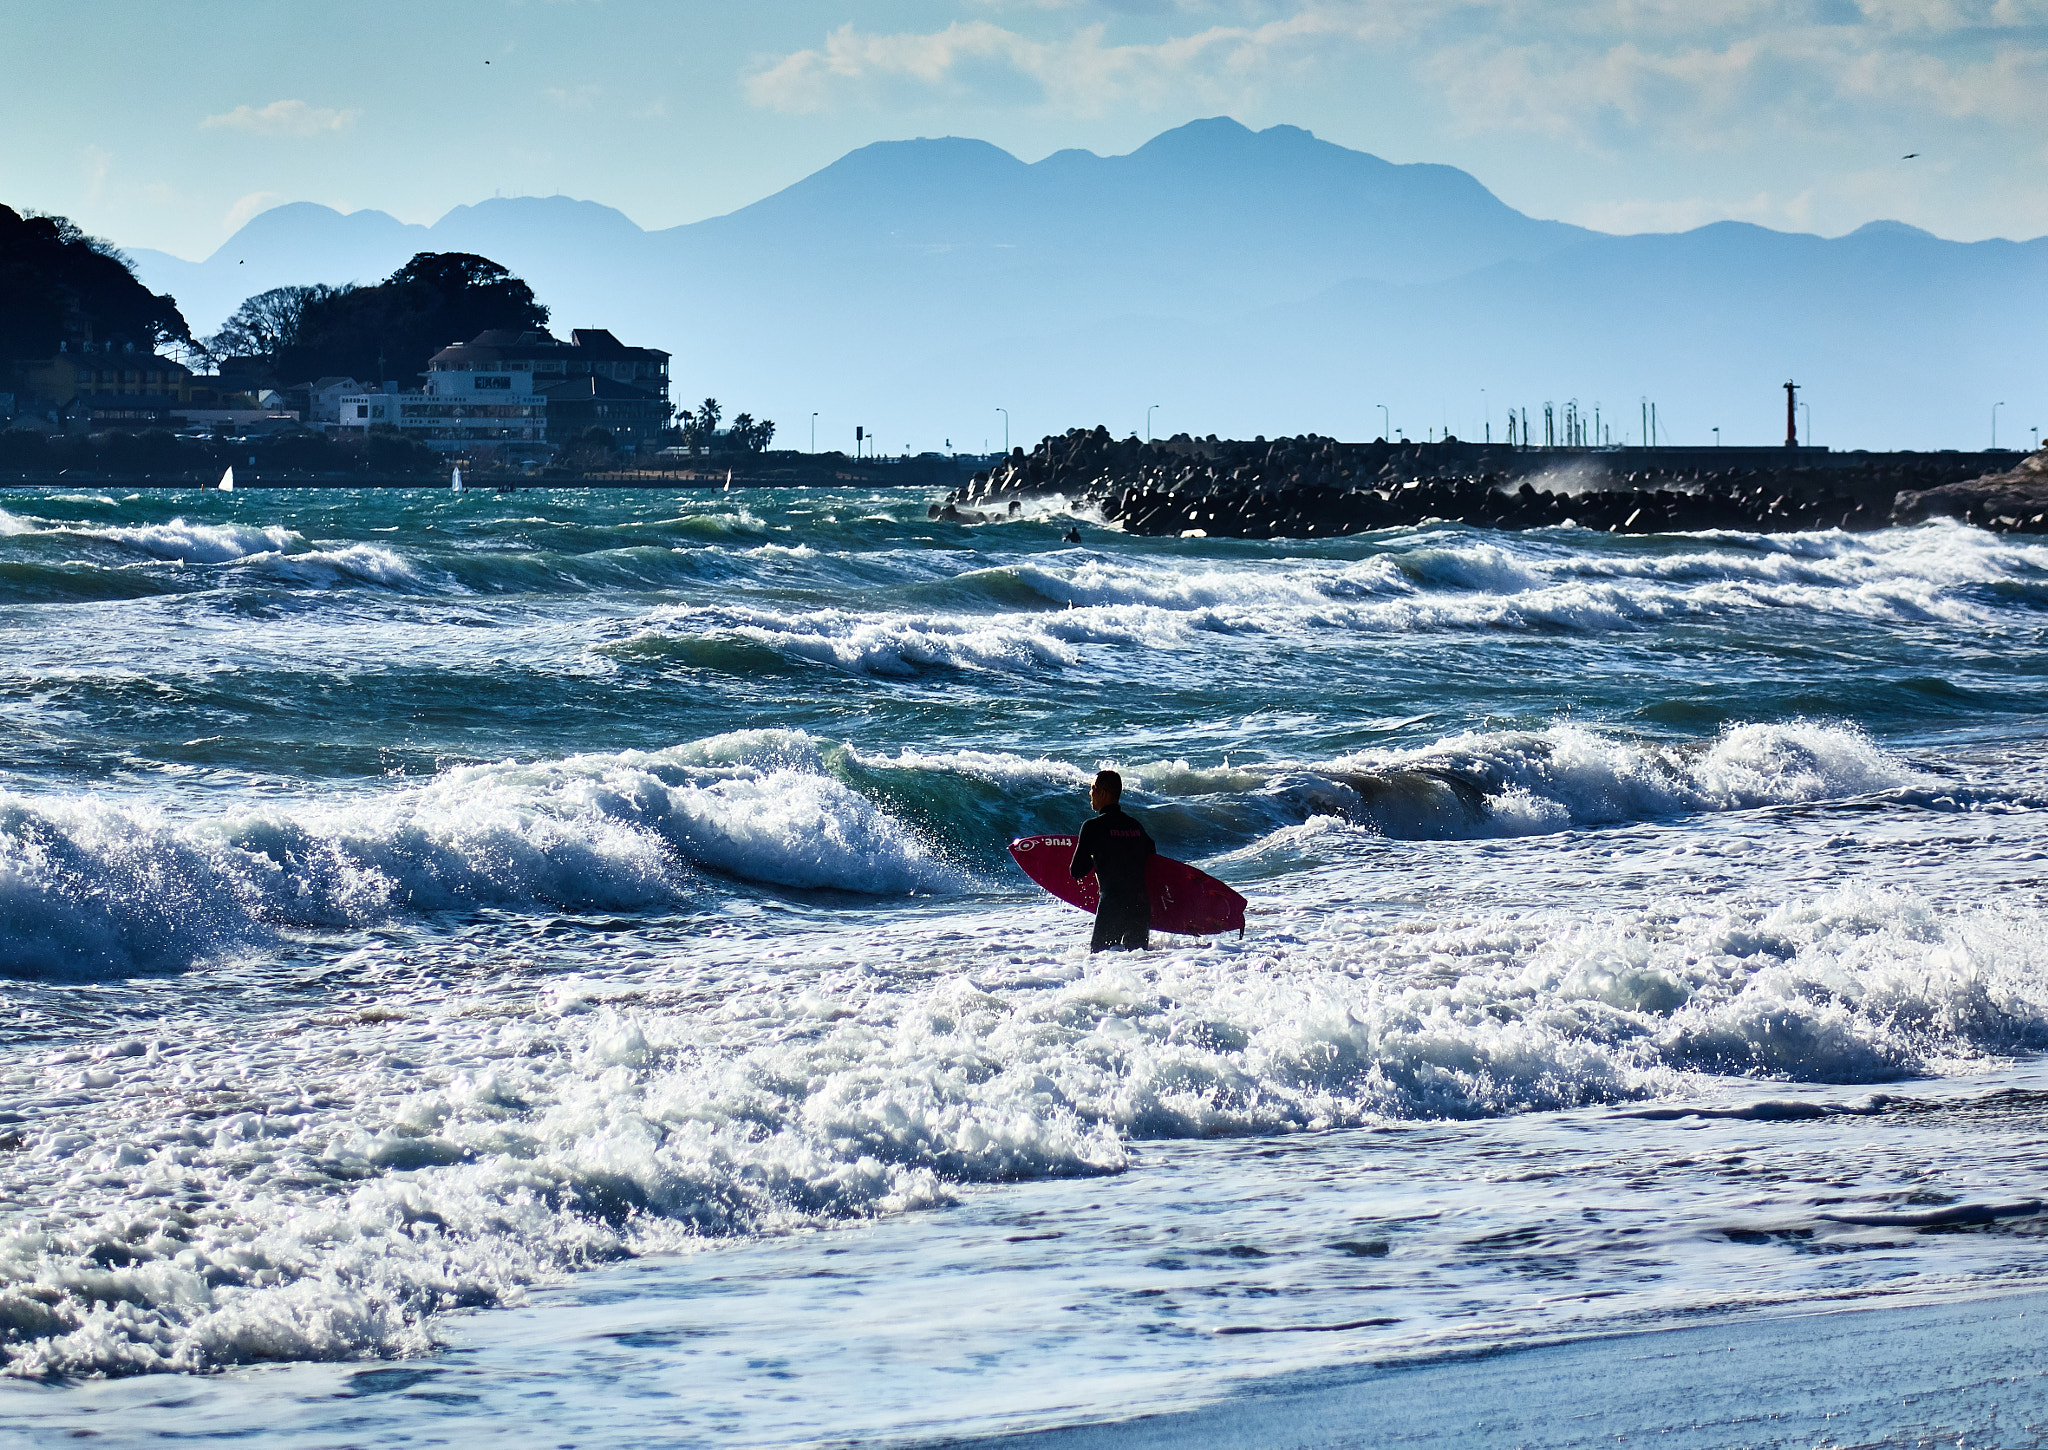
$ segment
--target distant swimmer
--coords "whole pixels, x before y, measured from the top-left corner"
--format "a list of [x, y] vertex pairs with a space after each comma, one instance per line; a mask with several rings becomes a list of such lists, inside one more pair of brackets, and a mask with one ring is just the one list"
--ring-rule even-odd
[[1098, 814], [1081, 828], [1068, 870], [1077, 882], [1093, 874], [1098, 882], [1099, 900], [1090, 950], [1096, 953], [1107, 948], [1144, 950], [1150, 945], [1151, 905], [1146, 885], [1146, 866], [1155, 853], [1154, 843], [1139, 821], [1122, 810], [1121, 803], [1122, 776], [1112, 769], [1098, 772], [1090, 789], [1090, 805]]
[[1063, 537], [1062, 542], [1077, 544], [1083, 542], [1076, 526], [1071, 526]]

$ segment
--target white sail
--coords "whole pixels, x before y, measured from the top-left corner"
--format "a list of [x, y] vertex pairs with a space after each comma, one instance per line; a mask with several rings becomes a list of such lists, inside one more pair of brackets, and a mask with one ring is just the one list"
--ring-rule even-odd
[[235, 488], [233, 469], [231, 465], [225, 469], [217, 486], [218, 490], [232, 492]]
[[729, 491], [732, 483], [732, 471], [728, 470], [726, 481], [725, 479], [724, 489]]
[[452, 473], [450, 488], [452, 492], [459, 493], [466, 491], [459, 466], [454, 466]]

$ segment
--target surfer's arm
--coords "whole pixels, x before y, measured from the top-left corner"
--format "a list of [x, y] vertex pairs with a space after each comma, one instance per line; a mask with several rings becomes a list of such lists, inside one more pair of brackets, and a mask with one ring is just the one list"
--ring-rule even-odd
[[1076, 847], [1070, 862], [1070, 876], [1076, 880], [1081, 880], [1092, 874], [1095, 868], [1093, 843], [1091, 837], [1095, 823], [1091, 821], [1083, 826], [1078, 835]]

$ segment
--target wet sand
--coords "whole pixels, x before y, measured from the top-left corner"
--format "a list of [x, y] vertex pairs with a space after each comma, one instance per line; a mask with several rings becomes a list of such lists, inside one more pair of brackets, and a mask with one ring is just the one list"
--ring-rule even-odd
[[2048, 1442], [2048, 1293], [1753, 1319], [1414, 1362], [1282, 1377], [1186, 1413], [992, 1438], [917, 1442], [924, 1446], [971, 1444], [1052, 1450], [1287, 1450], [1293, 1447], [1517, 1447], [1521, 1450], [1648, 1444], [1663, 1450], [1730, 1450], [1734, 1447], [2039, 1446]]

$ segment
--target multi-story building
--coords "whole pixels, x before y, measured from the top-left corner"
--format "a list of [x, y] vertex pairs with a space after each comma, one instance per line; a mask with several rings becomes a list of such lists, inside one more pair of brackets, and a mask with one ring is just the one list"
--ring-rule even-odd
[[668, 353], [623, 345], [606, 330], [578, 329], [566, 344], [543, 332], [486, 331], [467, 343], [454, 344], [433, 356], [419, 392], [346, 394], [338, 402], [338, 427], [368, 428], [384, 422], [436, 448], [457, 452], [482, 444], [525, 446], [571, 442], [591, 425], [607, 427], [622, 443], [636, 443], [667, 427], [672, 410], [668, 400]]

